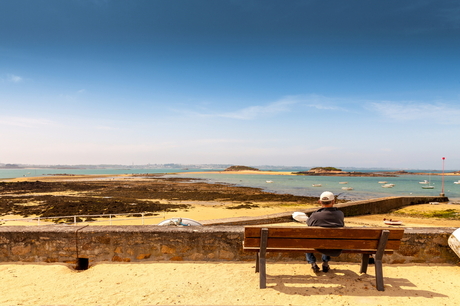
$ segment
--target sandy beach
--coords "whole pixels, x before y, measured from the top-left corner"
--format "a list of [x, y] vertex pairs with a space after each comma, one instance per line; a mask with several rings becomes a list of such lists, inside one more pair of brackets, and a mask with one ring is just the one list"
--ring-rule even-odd
[[326, 306], [349, 305], [449, 305], [460, 305], [460, 296], [457, 289], [460, 285], [460, 267], [451, 265], [384, 265], [385, 292], [377, 291], [375, 287], [374, 269], [371, 265], [367, 274], [359, 274], [359, 264], [333, 263], [331, 272], [314, 274], [305, 262], [269, 262], [267, 268], [267, 289], [259, 289], [258, 274], [254, 273], [254, 262], [152, 262], [143, 264], [99, 264], [85, 271], [77, 272], [64, 265], [54, 264], [16, 264], [6, 263], [0, 264], [0, 279], [2, 291], [0, 298], [0, 305], [196, 305], [321, 305]]

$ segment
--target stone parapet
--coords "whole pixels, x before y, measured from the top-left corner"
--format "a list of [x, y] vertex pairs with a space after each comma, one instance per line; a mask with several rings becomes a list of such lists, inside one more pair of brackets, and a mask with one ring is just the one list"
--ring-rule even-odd
[[[90, 265], [102, 262], [137, 262], [160, 261], [243, 261], [254, 260], [255, 254], [250, 252], [243, 252], [242, 247], [244, 231], [244, 226], [197, 226], [193, 227], [157, 226], [83, 226], [55, 226], [0, 226], [0, 262], [54, 262], [74, 264], [81, 258], [88, 258]], [[391, 255], [385, 255], [384, 261], [388, 263], [458, 263], [459, 259], [448, 245], [448, 238], [456, 228], [407, 228], [404, 235], [399, 251]], [[268, 260], [304, 260], [304, 253], [269, 253]], [[333, 260], [349, 262], [359, 262], [359, 255], [344, 254]]]

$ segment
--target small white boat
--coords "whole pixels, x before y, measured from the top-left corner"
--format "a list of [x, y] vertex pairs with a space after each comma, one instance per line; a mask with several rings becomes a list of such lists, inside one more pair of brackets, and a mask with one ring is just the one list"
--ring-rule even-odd
[[395, 186], [395, 184], [383, 184], [382, 187], [385, 188], [391, 188]]
[[343, 187], [340, 189], [345, 190], [353, 190], [353, 187]]
[[453, 183], [455, 184], [460, 184], [460, 180], [459, 180], [455, 182]]
[[312, 184], [312, 187], [322, 187], [322, 184]]
[[197, 221], [191, 219], [185, 218], [172, 218], [163, 221], [158, 224], [158, 225], [163, 226], [201, 226], [202, 224]]
[[271, 180], [267, 180], [266, 183], [273, 183], [273, 181]]
[[430, 180], [424, 180], [423, 182], [419, 182], [420, 184], [424, 184], [426, 186], [422, 186], [422, 189], [433, 189], [436, 187], [432, 185], [431, 184], [431, 174], [430, 172], [429, 179]]
[[460, 257], [460, 229], [456, 229], [451, 235], [448, 240], [448, 244], [451, 249], [456, 253], [456, 255]]
[[308, 216], [303, 212], [295, 212], [292, 214], [292, 218], [297, 221], [302, 223], [306, 223], [307, 219], [308, 221]]
[[382, 184], [386, 184], [388, 182], [386, 181], [380, 181], [377, 183]]
[[385, 224], [390, 225], [402, 225], [402, 221], [397, 220], [387, 219], [384, 218], [383, 221]]
[[348, 182], [339, 182], [339, 184], [348, 184]]

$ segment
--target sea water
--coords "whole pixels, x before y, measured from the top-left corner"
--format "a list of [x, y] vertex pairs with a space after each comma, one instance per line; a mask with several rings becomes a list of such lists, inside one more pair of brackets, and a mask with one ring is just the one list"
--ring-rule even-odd
[[[163, 173], [173, 173], [180, 172], [197, 171], [196, 169], [192, 170], [188, 169], [174, 169], [170, 168], [160, 169], [70, 169], [64, 168], [60, 169], [52, 168], [45, 168], [29, 169], [19, 168], [17, 169], [0, 169], [0, 179], [7, 179], [23, 177], [37, 177], [55, 175], [64, 175], [68, 174], [73, 175], [105, 175], [136, 174], [145, 174], [150, 173], [154, 174]], [[206, 171], [204, 170], [198, 170], [201, 171]]]
[[[394, 196], [439, 196], [442, 190], [442, 175], [434, 175], [429, 178], [421, 175], [406, 174], [395, 177], [357, 177], [335, 176], [314, 176], [292, 175], [275, 175], [208, 173], [199, 174], [193, 173], [179, 173], [180, 176], [204, 179], [213, 183], [226, 183], [241, 186], [261, 188], [265, 191], [279, 193], [284, 193], [302, 196], [311, 196], [318, 197], [325, 190], [330, 191], [339, 196], [339, 199], [354, 200], [358, 200]], [[444, 192], [451, 202], [456, 202], [460, 201], [460, 184], [454, 184], [454, 181], [460, 180], [460, 176], [444, 176]], [[423, 184], [418, 183], [426, 179], [431, 181], [431, 185], [436, 187], [433, 189], [422, 189]], [[383, 188], [381, 181], [385, 181], [390, 184], [394, 184], [393, 188]], [[350, 187], [354, 190], [343, 190], [342, 187]], [[320, 183], [322, 187], [312, 187]], [[347, 184], [339, 184], [342, 182], [347, 182]]]

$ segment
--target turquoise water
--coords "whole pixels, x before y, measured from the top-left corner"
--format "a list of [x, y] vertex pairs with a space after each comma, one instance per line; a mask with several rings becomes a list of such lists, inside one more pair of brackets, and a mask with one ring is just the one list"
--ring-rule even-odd
[[[442, 181], [442, 176], [435, 175], [428, 177], [417, 175], [402, 175], [398, 177], [344, 177], [264, 175], [213, 173], [189, 173], [196, 171], [216, 171], [216, 169], [207, 169], [203, 170], [193, 169], [171, 169], [166, 169], [0, 169], [0, 179], [23, 177], [36, 177], [57, 174], [74, 174], [78, 175], [101, 174], [113, 174], [176, 173], [181, 176], [204, 179], [210, 182], [219, 182], [233, 184], [240, 186], [254, 187], [261, 188], [269, 192], [284, 193], [306, 196], [319, 196], [323, 190], [327, 190], [340, 195], [339, 199], [356, 200], [393, 196], [423, 195], [428, 196], [436, 196], [441, 193]], [[459, 180], [460, 176], [444, 176], [444, 192], [451, 201], [460, 201], [460, 185], [453, 182]], [[430, 180], [435, 189], [423, 189], [419, 182], [425, 180]], [[396, 185], [392, 188], [382, 188], [378, 181], [385, 181]], [[353, 187], [351, 191], [342, 190], [341, 187]], [[312, 187], [313, 184], [322, 184], [322, 187]], [[431, 172], [427, 170], [417, 170], [417, 172]], [[338, 184], [346, 180], [349, 184]], [[267, 179], [274, 183], [266, 183]], [[368, 172], [376, 170], [364, 170]]]
[[[435, 185], [435, 189], [422, 189], [423, 185], [418, 182], [430, 179], [430, 178], [419, 175], [404, 175], [397, 177], [339, 177], [317, 176], [256, 175], [244, 174], [227, 174], [223, 173], [219, 174], [207, 173], [203, 174], [181, 173], [181, 176], [205, 179], [211, 182], [222, 182], [242, 186], [262, 188], [264, 190], [279, 193], [285, 193], [304, 196], [319, 196], [323, 191], [327, 190], [339, 195], [339, 199], [357, 200], [393, 196], [408, 196], [412, 195], [421, 196], [437, 196], [441, 193], [442, 183], [442, 176], [431, 176], [431, 185]], [[454, 181], [460, 180], [460, 176], [444, 176], [444, 193], [448, 196], [451, 201], [460, 201], [460, 184], [454, 184]], [[382, 188], [379, 181], [385, 181], [396, 185], [392, 188]], [[340, 189], [343, 187], [351, 187], [355, 189], [349, 191]], [[313, 184], [321, 184], [321, 187], [312, 187]], [[338, 184], [345, 181], [349, 184]], [[268, 184], [266, 180], [274, 182]]]
[[[170, 169], [172, 168], [164, 169], [50, 169], [0, 169], [0, 179], [12, 178], [27, 177], [34, 177], [47, 176], [55, 174], [64, 174], [87, 175], [94, 175], [101, 174], [99, 175], [110, 174], [116, 175], [119, 174], [131, 174], [160, 173], [171, 173], [180, 172], [199, 171], [196, 169], [192, 170], [178, 169]], [[207, 171], [205, 170], [198, 170], [201, 171]]]

